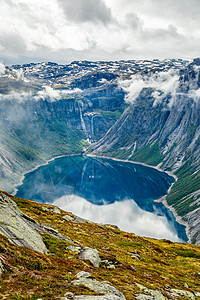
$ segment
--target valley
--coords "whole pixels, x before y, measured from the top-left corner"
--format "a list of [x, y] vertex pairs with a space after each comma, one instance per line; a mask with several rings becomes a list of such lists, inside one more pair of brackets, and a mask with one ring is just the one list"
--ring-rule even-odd
[[189, 240], [193, 243], [199, 244], [200, 236], [199, 209], [199, 191], [200, 187], [199, 166], [200, 154], [199, 150], [200, 114], [199, 90], [200, 86], [199, 75], [200, 60], [196, 58], [193, 62], [172, 59], [168, 60], [99, 62], [77, 61], [67, 65], [59, 65], [55, 63], [47, 63], [7, 66], [1, 76], [0, 85], [1, 99], [0, 103], [1, 125], [0, 130], [1, 150], [0, 154], [1, 174], [1, 183], [0, 187], [8, 192], [13, 192], [15, 185], [19, 183], [23, 173], [28, 171], [54, 157], [62, 155], [79, 154], [83, 151], [90, 154], [146, 163], [174, 173], [178, 178], [166, 200], [169, 206], [175, 209], [180, 221], [188, 225], [188, 232]]

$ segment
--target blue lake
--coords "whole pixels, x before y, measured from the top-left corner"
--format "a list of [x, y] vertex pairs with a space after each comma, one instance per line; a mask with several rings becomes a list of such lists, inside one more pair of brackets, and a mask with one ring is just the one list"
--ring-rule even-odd
[[84, 218], [100, 223], [117, 225], [120, 229], [140, 235], [144, 236], [169, 239], [173, 241], [187, 241], [187, 237], [185, 232], [185, 228], [182, 224], [177, 223], [173, 215], [162, 203], [154, 202], [154, 200], [164, 196], [173, 182], [174, 178], [165, 173], [152, 168], [133, 163], [117, 161], [110, 159], [82, 156], [65, 156], [67, 157], [58, 158], [39, 168], [25, 175], [22, 185], [17, 187], [18, 190], [15, 196], [34, 200], [38, 202], [56, 205], [62, 209], [69, 211]]

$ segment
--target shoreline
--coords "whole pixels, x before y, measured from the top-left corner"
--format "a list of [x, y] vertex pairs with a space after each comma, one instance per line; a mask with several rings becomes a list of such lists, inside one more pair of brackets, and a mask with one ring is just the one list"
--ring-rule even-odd
[[[165, 171], [160, 168], [156, 166], [149, 165], [145, 163], [141, 162], [125, 160], [111, 157], [104, 156], [100, 156], [93, 154], [83, 154], [84, 156], [91, 157], [110, 159], [116, 161], [127, 162], [140, 165], [151, 168], [153, 168], [161, 172], [165, 173], [174, 178], [175, 181], [172, 183], [168, 190], [166, 195], [158, 199], [155, 199], [154, 202], [159, 202], [163, 203], [164, 206], [171, 211], [174, 216], [175, 220], [180, 224], [186, 227], [186, 235], [188, 239], [187, 243], [191, 243], [191, 241], [189, 235], [189, 227], [187, 222], [183, 221], [181, 217], [178, 215], [176, 211], [172, 206], [168, 205], [166, 198], [167, 196], [170, 192], [174, 184], [178, 179], [176, 175], [169, 171]], [[22, 185], [26, 174], [30, 173], [43, 166], [44, 166], [58, 158], [66, 157], [71, 156], [76, 156], [81, 155], [81, 153], [77, 153], [75, 154], [65, 154], [54, 157], [48, 160], [42, 164], [37, 165], [29, 171], [25, 171], [22, 175], [20, 179], [19, 183], [18, 183], [14, 185], [14, 189], [12, 195], [15, 196], [18, 190], [16, 187]]]
[[55, 160], [55, 159], [69, 156], [73, 156], [82, 155], [79, 153], [75, 153], [77, 154], [65, 154], [54, 157], [48, 160], [41, 164], [36, 165], [36, 166], [28, 171], [23, 172], [18, 183], [15, 184], [13, 188], [13, 192], [11, 193], [14, 197], [16, 195], [17, 191], [18, 191], [17, 186], [19, 186], [23, 184], [23, 180], [24, 180], [26, 174], [30, 173], [43, 166], [45, 166], [49, 164], [50, 162]]
[[185, 226], [186, 234], [186, 235], [188, 239], [187, 243], [191, 243], [191, 240], [189, 236], [189, 227], [187, 222], [183, 221], [181, 217], [179, 216], [174, 208], [168, 204], [166, 199], [168, 194], [169, 194], [173, 186], [178, 179], [178, 178], [173, 172], [167, 171], [165, 171], [160, 168], [156, 166], [149, 165], [145, 163], [141, 162], [125, 160], [111, 157], [104, 156], [100, 156], [93, 154], [85, 154], [86, 156], [93, 157], [109, 159], [117, 161], [126, 162], [127, 162], [140, 165], [151, 168], [153, 168], [161, 172], [163, 172], [174, 178], [175, 180], [168, 189], [167, 194], [162, 197], [158, 199], [155, 199], [154, 202], [158, 202], [162, 203], [165, 207], [171, 211], [174, 216], [176, 221], [180, 224], [184, 226]]

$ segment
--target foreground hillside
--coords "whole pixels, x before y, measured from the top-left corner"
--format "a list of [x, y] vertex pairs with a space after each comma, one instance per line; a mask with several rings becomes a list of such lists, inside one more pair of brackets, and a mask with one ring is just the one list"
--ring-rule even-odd
[[[173, 243], [168, 240], [158, 240], [140, 237], [133, 234], [120, 231], [117, 227], [110, 225], [97, 224], [84, 220], [50, 205], [39, 204], [29, 200], [23, 200], [0, 192], [0, 270], [1, 274], [0, 293], [0, 299], [72, 299], [74, 294], [75, 299], [186, 299], [200, 299], [200, 250], [199, 246], [187, 244]], [[98, 297], [90, 296], [99, 294], [103, 295]]]

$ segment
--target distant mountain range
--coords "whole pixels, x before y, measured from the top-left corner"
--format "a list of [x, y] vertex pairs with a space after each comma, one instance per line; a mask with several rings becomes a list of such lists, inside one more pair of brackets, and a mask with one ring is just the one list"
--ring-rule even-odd
[[168, 204], [175, 209], [181, 221], [187, 224], [189, 238], [192, 243], [200, 244], [200, 95], [200, 59], [195, 59], [193, 62], [179, 59], [167, 59], [165, 60], [142, 60], [99, 62], [77, 61], [67, 65], [59, 65], [55, 63], [44, 63], [20, 65], [15, 65], [11, 67], [2, 66], [0, 78], [0, 117], [0, 187], [5, 190], [11, 192], [15, 184], [18, 183], [23, 173], [53, 157], [63, 154], [79, 153], [88, 146], [87, 152], [127, 160], [138, 161], [158, 166], [164, 170], [172, 171], [177, 175], [178, 179], [167, 198]]

